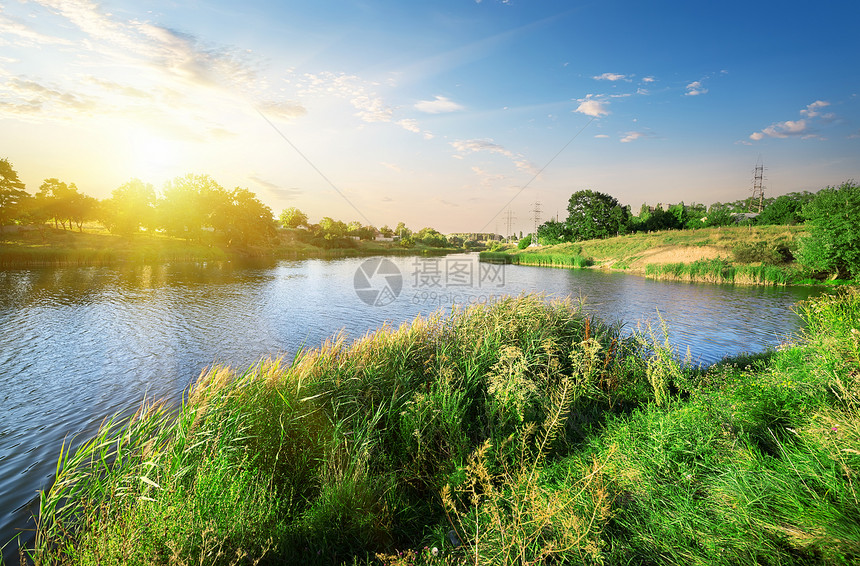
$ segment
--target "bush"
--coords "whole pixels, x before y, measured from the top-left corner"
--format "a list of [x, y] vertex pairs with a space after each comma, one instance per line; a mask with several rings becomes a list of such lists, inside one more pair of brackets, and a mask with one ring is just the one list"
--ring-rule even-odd
[[787, 244], [783, 244], [769, 245], [764, 242], [754, 242], [756, 243], [742, 244], [735, 247], [732, 251], [734, 261], [738, 263], [755, 263], [760, 262], [764, 264], [776, 265], [790, 261], [794, 258]]
[[802, 264], [820, 272], [831, 273], [840, 278], [848, 276], [852, 278], [860, 275], [860, 210], [860, 187], [852, 181], [847, 181], [837, 188], [828, 187], [819, 192], [813, 200], [803, 208], [803, 213], [810, 227], [810, 236], [801, 239], [797, 257]]

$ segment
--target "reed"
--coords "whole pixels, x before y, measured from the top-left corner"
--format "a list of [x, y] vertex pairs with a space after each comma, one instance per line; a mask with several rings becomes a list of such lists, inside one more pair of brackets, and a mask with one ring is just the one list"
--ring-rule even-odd
[[702, 369], [683, 362], [658, 329], [642, 329], [630, 338], [582, 313], [576, 305], [530, 296], [507, 298], [491, 306], [456, 309], [369, 334], [353, 342], [336, 335], [316, 349], [302, 351], [292, 360], [266, 360], [243, 372], [214, 367], [203, 374], [179, 408], [150, 403], [129, 419], [110, 419], [79, 449], [61, 451], [54, 486], [42, 495], [36, 546], [26, 552], [36, 564], [237, 563], [379, 564], [695, 563], [850, 564], [860, 559], [860, 293], [850, 288], [798, 307], [808, 329], [779, 350]]
[[788, 285], [802, 280], [803, 275], [801, 271], [791, 266], [773, 265], [736, 265], [722, 259], [715, 259], [685, 263], [651, 264], [646, 266], [645, 273], [646, 277], [661, 280], [668, 280], [715, 283], [728, 283], [754, 285]]

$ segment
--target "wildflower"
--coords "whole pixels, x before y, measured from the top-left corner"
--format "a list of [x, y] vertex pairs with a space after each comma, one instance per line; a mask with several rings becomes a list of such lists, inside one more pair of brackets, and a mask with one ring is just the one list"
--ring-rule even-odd
[[437, 547], [434, 546], [431, 550], [432, 555], [434, 556], [438, 556], [439, 551]]

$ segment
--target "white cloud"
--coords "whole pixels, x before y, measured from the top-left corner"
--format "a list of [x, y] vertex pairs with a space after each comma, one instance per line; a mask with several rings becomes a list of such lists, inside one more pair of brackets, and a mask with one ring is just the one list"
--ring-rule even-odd
[[436, 96], [434, 100], [420, 101], [413, 106], [418, 110], [427, 113], [435, 114], [453, 112], [463, 110], [463, 106], [453, 101], [446, 97], [440, 96]]
[[401, 168], [395, 164], [390, 163], [386, 162], [381, 162], [380, 164], [384, 167], [394, 172], [400, 173], [401, 172]]
[[814, 122], [828, 121], [833, 119], [834, 115], [830, 113], [825, 114], [821, 114], [820, 110], [830, 105], [828, 101], [816, 100], [805, 108], [800, 110], [799, 114], [805, 117], [798, 120], [788, 120], [774, 123], [767, 127], [750, 135], [749, 138], [755, 141], [759, 141], [765, 138], [776, 138], [780, 139], [791, 138], [795, 138], [810, 139], [814, 138], [821, 139], [819, 135], [813, 132], [813, 128]]
[[642, 79], [642, 82], [649, 83], [655, 82], [657, 80], [652, 76], [647, 76]]
[[626, 75], [614, 73], [603, 73], [603, 74], [596, 76], [591, 77], [596, 80], [600, 80], [617, 81], [621, 80], [625, 81], [629, 81]]
[[606, 134], [598, 134], [593, 137], [597, 138], [601, 138], [601, 139], [605, 138], [609, 138], [610, 136]]
[[766, 137], [780, 138], [784, 138], [807, 135], [807, 121], [802, 119], [801, 120], [793, 121], [790, 120], [773, 124], [762, 130], [754, 133], [750, 135], [750, 139], [758, 141]]
[[635, 131], [631, 131], [626, 133], [626, 135], [619, 140], [623, 143], [628, 143], [636, 140], [645, 136], [646, 134], [643, 132]]
[[[826, 107], [830, 105], [830, 103], [826, 101], [818, 100], [808, 105], [806, 109], [800, 110], [800, 114], [811, 118], [819, 116], [820, 114], [819, 110]], [[827, 118], [831, 118], [834, 116], [831, 114], [826, 114], [821, 117]]]
[[401, 119], [395, 123], [400, 126], [404, 129], [411, 132], [416, 133], [421, 133], [420, 127], [418, 125], [417, 121], [413, 119]]
[[705, 94], [708, 92], [708, 89], [704, 87], [701, 81], [695, 81], [690, 83], [686, 86], [687, 92], [684, 94], [687, 96], [695, 96]]
[[608, 109], [609, 102], [606, 101], [601, 98], [596, 98], [589, 93], [585, 98], [576, 100], [581, 104], [574, 111], [595, 117], [607, 115], [610, 113]]

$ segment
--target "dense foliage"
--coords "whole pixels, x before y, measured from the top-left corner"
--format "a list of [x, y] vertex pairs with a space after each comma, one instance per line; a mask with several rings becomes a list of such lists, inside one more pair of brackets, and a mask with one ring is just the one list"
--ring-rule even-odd
[[575, 193], [570, 197], [567, 209], [568, 215], [566, 222], [568, 232], [572, 241], [598, 239], [625, 233], [628, 227], [630, 215], [628, 208], [623, 206], [612, 196], [592, 190], [582, 190]]
[[797, 256], [802, 263], [818, 271], [833, 273], [837, 276], [855, 278], [860, 276], [860, 186], [849, 180], [838, 187], [828, 187], [820, 191], [803, 209], [803, 214], [810, 227], [810, 235], [802, 241]]
[[8, 159], [0, 159], [0, 229], [18, 215], [20, 214], [20, 207], [22, 203], [28, 196], [25, 190], [25, 185], [20, 180], [17, 173], [8, 161]]

